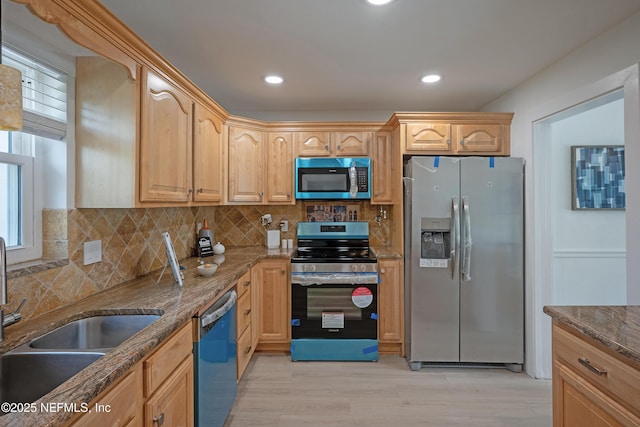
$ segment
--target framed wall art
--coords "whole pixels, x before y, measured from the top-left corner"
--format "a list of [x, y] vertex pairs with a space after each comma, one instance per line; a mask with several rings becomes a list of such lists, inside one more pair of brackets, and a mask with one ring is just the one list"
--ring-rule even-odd
[[626, 204], [624, 146], [571, 146], [571, 164], [572, 210], [593, 209], [625, 209]]

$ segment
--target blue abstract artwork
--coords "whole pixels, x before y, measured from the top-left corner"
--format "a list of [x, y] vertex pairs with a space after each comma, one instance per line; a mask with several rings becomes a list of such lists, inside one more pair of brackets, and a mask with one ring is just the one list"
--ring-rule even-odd
[[626, 204], [624, 146], [572, 146], [572, 209], [624, 209]]

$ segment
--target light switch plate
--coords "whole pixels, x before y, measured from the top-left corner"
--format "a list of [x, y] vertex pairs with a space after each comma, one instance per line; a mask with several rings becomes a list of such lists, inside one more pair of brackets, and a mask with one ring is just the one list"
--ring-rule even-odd
[[99, 262], [102, 260], [101, 255], [101, 240], [94, 241], [84, 242], [83, 265], [87, 265]]

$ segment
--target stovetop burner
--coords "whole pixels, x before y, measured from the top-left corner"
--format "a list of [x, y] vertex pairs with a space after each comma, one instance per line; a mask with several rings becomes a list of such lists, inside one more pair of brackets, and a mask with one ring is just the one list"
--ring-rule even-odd
[[368, 230], [368, 223], [363, 222], [330, 223], [314, 222], [298, 223], [298, 248], [296, 256], [292, 258], [292, 263], [351, 263], [355, 262], [364, 263], [375, 263], [377, 259], [369, 247]]

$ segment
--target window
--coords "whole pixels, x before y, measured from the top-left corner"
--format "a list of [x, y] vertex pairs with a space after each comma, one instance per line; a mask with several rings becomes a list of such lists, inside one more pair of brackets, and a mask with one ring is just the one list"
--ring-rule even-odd
[[42, 153], [46, 150], [47, 145], [65, 138], [67, 123], [67, 91], [65, 74], [47, 66], [10, 47], [2, 46], [2, 62], [22, 71], [23, 89], [24, 127], [21, 132], [0, 132], [0, 235], [6, 239], [8, 252], [7, 257], [10, 264], [42, 257], [43, 159]]

